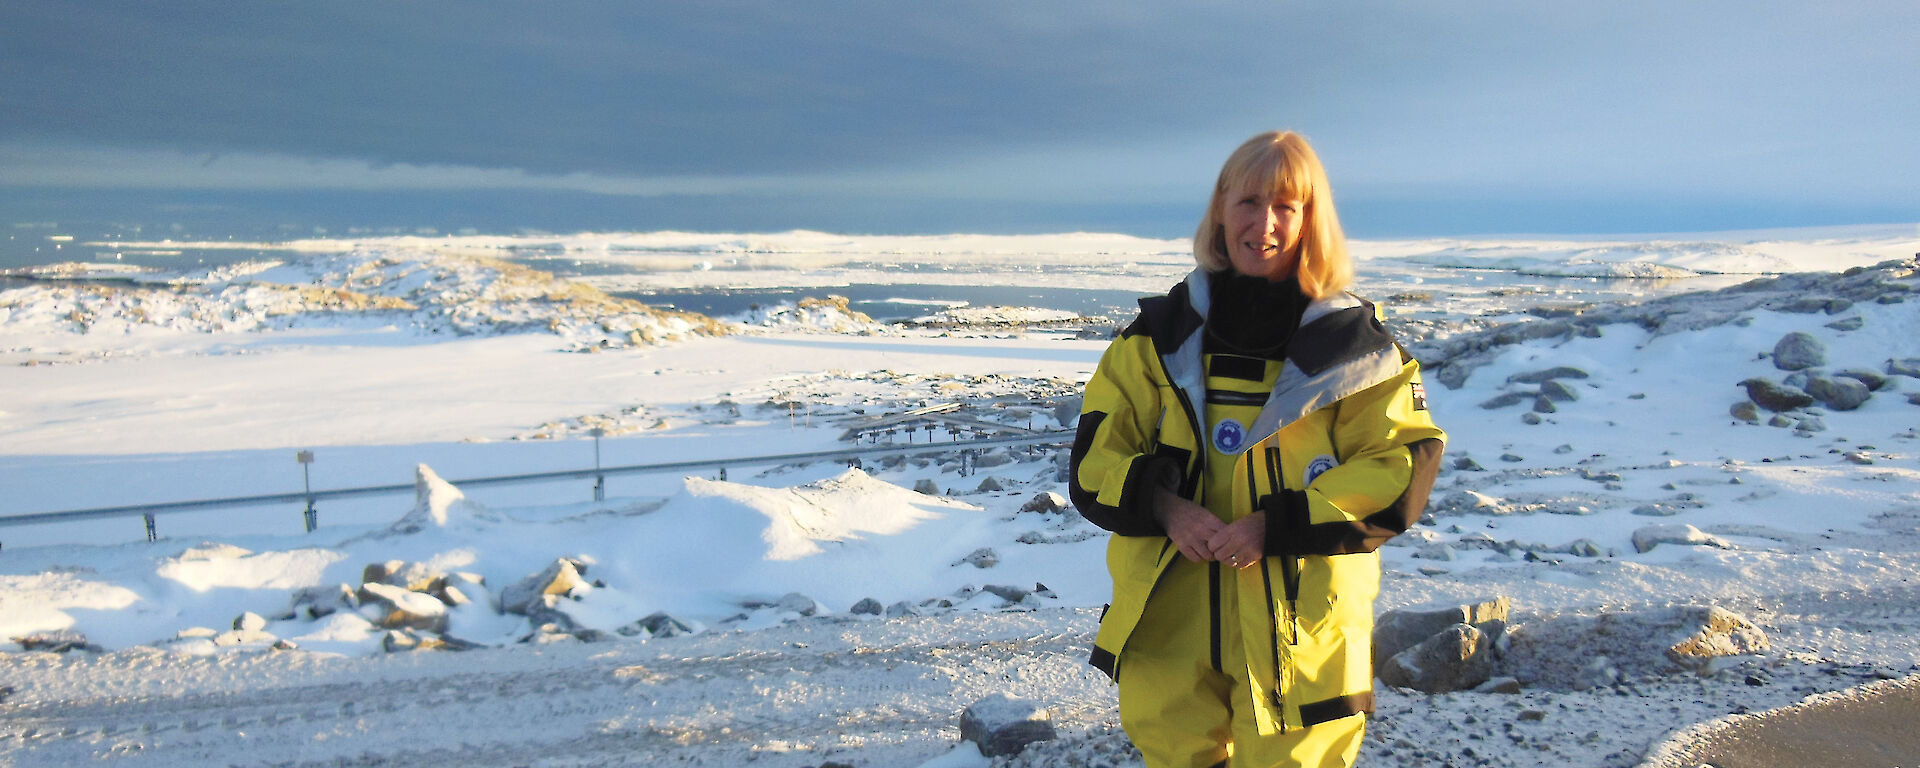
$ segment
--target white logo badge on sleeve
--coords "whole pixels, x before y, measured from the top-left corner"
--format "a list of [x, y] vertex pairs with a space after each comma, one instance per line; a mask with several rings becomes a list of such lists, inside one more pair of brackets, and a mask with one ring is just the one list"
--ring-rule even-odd
[[1246, 437], [1245, 427], [1235, 419], [1227, 418], [1217, 423], [1213, 433], [1213, 442], [1217, 451], [1223, 454], [1236, 454], [1244, 444]]
[[1339, 462], [1333, 455], [1322, 454], [1313, 458], [1307, 465], [1304, 471], [1304, 480], [1302, 488], [1310, 486], [1320, 475], [1337, 466]]

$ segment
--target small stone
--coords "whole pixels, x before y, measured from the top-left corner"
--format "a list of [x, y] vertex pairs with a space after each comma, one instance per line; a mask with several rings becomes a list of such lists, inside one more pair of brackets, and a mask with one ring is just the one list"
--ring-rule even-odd
[[1920, 358], [1910, 358], [1889, 359], [1886, 364], [1886, 371], [1889, 375], [1893, 375], [1920, 378]]
[[940, 495], [940, 490], [934, 480], [930, 478], [922, 478], [916, 482], [913, 490], [924, 495], [936, 496]]
[[998, 564], [999, 560], [997, 553], [991, 548], [985, 547], [975, 550], [952, 565], [970, 564], [977, 568], [983, 569], [992, 567]]
[[875, 599], [869, 597], [864, 598], [853, 605], [849, 610], [850, 614], [861, 615], [881, 615], [884, 610], [883, 606]]
[[1013, 586], [989, 584], [984, 587], [983, 591], [993, 594], [1010, 603], [1018, 603], [1025, 599], [1032, 591], [1022, 588]]
[[1759, 423], [1758, 405], [1749, 400], [1743, 400], [1734, 404], [1729, 411], [1730, 415], [1739, 420], [1751, 423]]
[[996, 477], [988, 476], [982, 480], [980, 484], [976, 487], [976, 492], [996, 492], [1004, 490], [1003, 484]]
[[687, 622], [683, 621], [664, 612], [656, 612], [634, 622], [638, 629], [645, 630], [651, 638], [668, 638], [695, 633], [695, 628]]
[[1559, 402], [1575, 401], [1579, 399], [1577, 392], [1562, 382], [1555, 380], [1550, 380], [1540, 383], [1540, 394], [1548, 399]]
[[1858, 330], [1864, 326], [1865, 322], [1864, 318], [1858, 316], [1854, 316], [1834, 321], [1826, 324], [1826, 327], [1836, 330], [1843, 331], [1851, 331]]
[[105, 650], [91, 643], [85, 635], [69, 629], [61, 629], [33, 633], [10, 638], [26, 651], [43, 651], [55, 653], [66, 653], [77, 650], [101, 654]]
[[1875, 463], [1873, 459], [1860, 452], [1848, 452], [1842, 455], [1846, 461], [1858, 465], [1871, 465]]
[[960, 724], [961, 740], [975, 743], [984, 757], [995, 757], [1018, 754], [1033, 742], [1054, 739], [1055, 732], [1049, 711], [1033, 702], [1000, 693], [995, 693], [976, 701], [963, 711]]
[[1553, 400], [1543, 395], [1535, 398], [1533, 405], [1531, 409], [1533, 413], [1544, 414], [1549, 414], [1557, 412], [1557, 408], [1554, 404]]
[[1733, 549], [1733, 545], [1725, 540], [1703, 532], [1691, 525], [1682, 523], [1649, 525], [1634, 531], [1631, 537], [1636, 552], [1643, 553], [1649, 552], [1660, 544], [1701, 545], [1725, 549]]
[[1794, 421], [1782, 414], [1775, 414], [1768, 420], [1768, 425], [1772, 427], [1781, 428], [1789, 427], [1793, 425]]
[[1463, 471], [1485, 471], [1485, 468], [1472, 458], [1465, 456], [1459, 456], [1453, 463], [1453, 469]]
[[1530, 411], [1522, 415], [1521, 419], [1523, 423], [1530, 425], [1537, 425], [1543, 422], [1542, 418], [1539, 414]]
[[1051, 491], [1044, 491], [1036, 494], [1019, 508], [1019, 513], [1036, 513], [1045, 514], [1063, 511], [1068, 508], [1067, 500], [1059, 494]]
[[1510, 453], [1505, 453], [1500, 457], [1503, 462], [1515, 463], [1525, 461], [1524, 457]]
[[1537, 722], [1542, 721], [1547, 717], [1547, 713], [1541, 709], [1525, 709], [1518, 713], [1517, 719], [1524, 722]]
[[885, 612], [885, 616], [892, 618], [907, 616], [917, 616], [921, 614], [920, 608], [908, 601], [900, 601], [888, 606]]
[[1479, 407], [1488, 410], [1493, 410], [1518, 404], [1527, 401], [1531, 396], [1525, 393], [1513, 392], [1506, 392], [1480, 403]]
[[1808, 415], [1801, 418], [1794, 424], [1794, 429], [1799, 432], [1812, 433], [1822, 432], [1827, 430], [1824, 420], [1817, 416]]
[[1420, 546], [1413, 555], [1413, 557], [1439, 561], [1452, 561], [1456, 559], [1456, 553], [1452, 547], [1442, 542], [1428, 542]]
[[1774, 365], [1781, 370], [1796, 371], [1819, 366], [1826, 365], [1826, 352], [1825, 345], [1810, 334], [1796, 331], [1786, 334], [1776, 344], [1773, 350]]
[[232, 621], [232, 629], [248, 631], [262, 631], [266, 628], [268, 621], [257, 613], [245, 612]]
[[1509, 377], [1507, 382], [1536, 384], [1555, 379], [1586, 379], [1590, 375], [1585, 371], [1576, 367], [1566, 366], [1559, 366], [1553, 368], [1517, 374]]
[[1479, 693], [1518, 694], [1522, 692], [1522, 685], [1516, 678], [1503, 676], [1491, 678], [1473, 689], [1474, 691]]
[[778, 610], [795, 613], [804, 616], [813, 616], [820, 612], [820, 604], [812, 598], [797, 592], [790, 592], [780, 598], [775, 605]]

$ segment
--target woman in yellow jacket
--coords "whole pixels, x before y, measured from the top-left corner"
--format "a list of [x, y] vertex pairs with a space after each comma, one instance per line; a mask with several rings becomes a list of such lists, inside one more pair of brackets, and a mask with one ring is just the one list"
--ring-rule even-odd
[[1150, 766], [1351, 766], [1372, 704], [1371, 630], [1381, 571], [1376, 547], [1418, 520], [1438, 469], [1445, 436], [1429, 416], [1418, 364], [1391, 339], [1373, 305], [1345, 292], [1353, 273], [1323, 168], [1304, 137], [1276, 132], [1253, 137], [1228, 157], [1195, 238], [1196, 270], [1166, 295], [1142, 300], [1140, 316], [1110, 345], [1087, 389], [1071, 462], [1070, 496], [1084, 516], [1113, 533], [1107, 556], [1115, 592], [1098, 631], [1092, 662], [1118, 681], [1123, 726]]

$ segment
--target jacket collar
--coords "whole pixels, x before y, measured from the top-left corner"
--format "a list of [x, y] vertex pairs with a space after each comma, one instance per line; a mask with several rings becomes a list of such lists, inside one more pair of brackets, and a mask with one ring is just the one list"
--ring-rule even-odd
[[[1401, 358], [1391, 337], [1385, 330], [1373, 305], [1346, 291], [1311, 302], [1302, 315], [1300, 328], [1272, 392], [1252, 425], [1241, 450], [1260, 442], [1286, 426], [1345, 397], [1399, 374]], [[1206, 270], [1195, 268], [1183, 282], [1186, 306], [1198, 320], [1176, 338], [1155, 340], [1175, 342], [1159, 347], [1162, 363], [1172, 384], [1183, 392], [1200, 423], [1194, 425], [1196, 435], [1210, 435], [1211, 420], [1206, 415], [1205, 367], [1202, 351], [1211, 300], [1210, 277]]]

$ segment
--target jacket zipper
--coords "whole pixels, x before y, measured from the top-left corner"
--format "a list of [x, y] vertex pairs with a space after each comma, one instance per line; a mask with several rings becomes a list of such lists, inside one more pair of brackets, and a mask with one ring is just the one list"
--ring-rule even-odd
[[[1301, 564], [1298, 558], [1282, 553], [1278, 555], [1281, 562], [1282, 574], [1289, 617], [1288, 628], [1288, 645], [1297, 644], [1297, 628], [1298, 624], [1297, 605]], [[1280, 468], [1280, 454], [1278, 448], [1270, 446], [1266, 450], [1267, 468], [1274, 492], [1280, 494], [1282, 478]]]
[[[1269, 620], [1269, 634], [1274, 674], [1271, 690], [1272, 705], [1282, 714], [1278, 719], [1281, 732], [1286, 732], [1285, 710], [1284, 671], [1281, 664], [1280, 641], [1277, 610], [1272, 587], [1269, 557], [1282, 555], [1278, 553], [1262, 553], [1261, 569]], [[1276, 468], [1277, 448], [1270, 446], [1264, 452], [1270, 493], [1280, 493], [1280, 476]], [[1250, 500], [1257, 507], [1259, 498], [1256, 476], [1249, 460], [1248, 472]]]
[[1271, 704], [1282, 713], [1278, 719], [1282, 734], [1286, 729], [1284, 712], [1285, 700], [1283, 685], [1284, 676], [1281, 664], [1281, 656], [1279, 646], [1278, 619], [1274, 599], [1268, 562], [1263, 557], [1261, 567], [1269, 618], [1269, 634], [1274, 673], [1274, 679], [1271, 688]]

